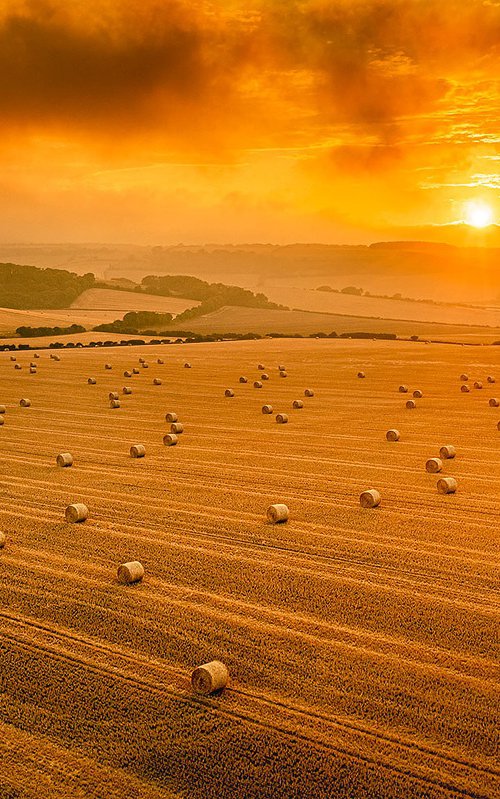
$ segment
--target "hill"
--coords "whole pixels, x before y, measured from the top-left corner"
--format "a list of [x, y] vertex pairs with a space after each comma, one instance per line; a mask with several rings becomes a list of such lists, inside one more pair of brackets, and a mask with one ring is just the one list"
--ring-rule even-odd
[[[142, 292], [100, 288], [92, 288], [85, 291], [71, 303], [70, 309], [76, 309], [97, 311], [101, 310], [124, 311], [154, 311], [176, 315], [200, 303], [195, 300], [149, 294]], [[113, 321], [106, 319], [105, 321]]]
[[95, 277], [93, 273], [87, 273], [82, 276], [61, 269], [41, 269], [34, 266], [5, 263], [0, 263], [0, 306], [18, 309], [28, 309], [32, 308], [47, 309], [66, 308], [84, 291], [94, 285]]

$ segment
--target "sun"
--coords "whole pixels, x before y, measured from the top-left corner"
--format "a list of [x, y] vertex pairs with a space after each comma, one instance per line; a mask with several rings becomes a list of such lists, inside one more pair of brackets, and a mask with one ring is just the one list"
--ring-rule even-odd
[[466, 203], [464, 207], [465, 213], [465, 223], [473, 227], [480, 228], [484, 228], [492, 224], [494, 220], [494, 215], [491, 206], [482, 201], [472, 200]]

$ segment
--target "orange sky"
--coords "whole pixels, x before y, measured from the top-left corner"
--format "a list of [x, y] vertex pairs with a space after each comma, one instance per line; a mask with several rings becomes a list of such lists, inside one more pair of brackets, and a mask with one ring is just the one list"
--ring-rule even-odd
[[500, 0], [156, 0], [8, 0], [0, 11], [0, 241], [116, 241], [141, 243], [287, 241], [366, 242], [382, 238], [431, 237], [454, 241], [470, 235], [461, 225], [433, 231], [429, 225], [448, 225], [464, 220], [468, 201], [487, 203], [500, 219]]

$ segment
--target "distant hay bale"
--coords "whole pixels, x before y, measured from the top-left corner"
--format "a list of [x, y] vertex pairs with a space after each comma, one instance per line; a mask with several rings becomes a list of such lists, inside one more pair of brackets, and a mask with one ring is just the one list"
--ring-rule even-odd
[[271, 414], [273, 413], [273, 409], [271, 405], [270, 404], [266, 404], [262, 406], [262, 413], [265, 414]]
[[261, 375], [261, 379], [262, 381], [266, 381], [269, 380], [269, 375], [266, 373], [262, 373]]
[[445, 445], [440, 448], [440, 458], [444, 460], [448, 459], [452, 459], [456, 457], [456, 450], [454, 445]]
[[88, 384], [91, 385], [95, 385], [96, 383], [97, 382], [95, 378], [91, 377], [89, 377], [87, 381]]
[[178, 434], [182, 434], [184, 430], [183, 425], [182, 423], [178, 422], [173, 422], [170, 427], [171, 433]]
[[276, 415], [276, 422], [279, 424], [284, 424], [288, 423], [288, 418], [287, 414], [283, 413], [281, 413]]
[[469, 377], [467, 374], [463, 373], [460, 376], [460, 380], [464, 382], [468, 382], [469, 378]]
[[474, 384], [474, 388], [477, 389], [482, 389], [483, 387], [483, 385], [481, 381], [475, 381]]
[[457, 489], [457, 482], [455, 478], [451, 477], [447, 477], [443, 478], [440, 478], [437, 483], [437, 487], [438, 493], [442, 494], [446, 494], [455, 493]]
[[141, 458], [145, 456], [145, 446], [142, 444], [135, 444], [130, 447], [130, 456], [133, 458]]
[[143, 362], [142, 364], [142, 368], [145, 369], [149, 368], [149, 364], [147, 362]]
[[178, 441], [177, 435], [176, 434], [170, 433], [171, 434], [166, 434], [163, 438], [163, 444], [166, 446], [173, 446], [177, 445]]
[[229, 389], [226, 389], [224, 393], [225, 397], [235, 397], [234, 392], [233, 390], [228, 388]]
[[139, 368], [135, 367], [132, 369], [132, 373], [138, 375], [136, 374], [140, 374], [140, 372]]
[[164, 365], [164, 360], [160, 358], [157, 359], [157, 364], [160, 365]]
[[361, 379], [365, 378], [366, 376], [365, 372], [364, 371], [360, 371], [357, 373], [357, 377]]
[[304, 391], [304, 396], [309, 397], [314, 397], [314, 392], [312, 389], [306, 388]]
[[122, 389], [122, 393], [125, 395], [131, 395], [132, 393], [132, 388], [128, 386], [124, 386]]
[[17, 360], [16, 356], [12, 356], [11, 354], [10, 359], [10, 361], [15, 362]]
[[497, 428], [500, 432], [500, 420], [497, 424]]
[[289, 517], [289, 510], [288, 505], [281, 503], [270, 505], [267, 510], [267, 519], [273, 524], [286, 522]]
[[244, 376], [240, 376], [239, 381], [240, 383], [245, 384], [243, 383], [248, 383], [248, 378]]
[[138, 362], [141, 364], [145, 362], [145, 358], [141, 357], [139, 357]]
[[30, 363], [30, 368], [35, 368], [35, 369], [37, 368], [37, 364], [33, 361], [31, 362]]
[[161, 385], [162, 385], [162, 383], [161, 379], [157, 378], [154, 378], [153, 380], [153, 384], [158, 386]]
[[227, 685], [229, 678], [229, 673], [225, 664], [220, 661], [212, 661], [198, 667], [192, 672], [191, 679], [191, 683], [193, 691], [198, 694], [208, 695], [217, 691], [223, 690]]
[[119, 396], [117, 392], [109, 392], [108, 396], [109, 400], [118, 400], [119, 398]]
[[184, 368], [190, 369], [191, 367], [192, 369], [192, 366], [190, 362], [185, 362], [184, 364]]
[[40, 355], [38, 353], [34, 353], [33, 357], [36, 359], [39, 359], [40, 357]]
[[56, 460], [57, 466], [62, 468], [69, 467], [73, 465], [73, 457], [70, 452], [65, 452], [57, 455]]
[[303, 407], [303, 401], [301, 400], [294, 400], [292, 403], [292, 407], [295, 409], [302, 409]]
[[464, 393], [470, 393], [470, 388], [468, 385], [464, 384], [461, 387], [461, 392]]
[[30, 367], [29, 372], [31, 374], [37, 374], [37, 370], [36, 367]]
[[0, 416], [0, 426], [4, 425], [5, 421], [4, 417], [2, 416]]
[[0, 414], [5, 414], [6, 412], [6, 406], [4, 405], [0, 405]]
[[441, 458], [434, 457], [436, 458], [431, 458], [426, 461], [426, 471], [430, 473], [437, 473], [441, 471], [443, 466]]
[[283, 365], [279, 365], [278, 368], [279, 371], [286, 371], [286, 367]]
[[23, 407], [30, 407], [31, 405], [31, 400], [26, 398], [22, 398], [20, 401], [20, 406]]
[[280, 371], [279, 376], [282, 378], [287, 378], [288, 376], [287, 372], [285, 371]]
[[423, 396], [423, 392], [420, 390], [415, 390], [413, 393], [413, 397], [416, 398], [422, 398]]
[[256, 381], [253, 383], [253, 387], [257, 389], [261, 389], [263, 386], [262, 382], [258, 381]]
[[491, 384], [494, 384], [496, 381], [495, 377], [494, 377], [490, 375], [490, 376], [487, 377], [487, 382]]
[[131, 378], [133, 375], [132, 371], [130, 370], [126, 370], [125, 372], [124, 370], [123, 376], [127, 378]]
[[413, 400], [408, 400], [406, 403], [406, 408], [409, 409], [414, 409], [418, 406], [416, 406], [416, 402]]
[[176, 413], [174, 412], [167, 412], [165, 418], [167, 422], [176, 422], [178, 421], [178, 417]]
[[60, 356], [56, 355], [54, 355], [53, 358], [54, 361], [59, 362], [60, 362], [61, 359]]
[[264, 371], [266, 367], [263, 364], [259, 363], [257, 369], [260, 371]]
[[86, 505], [82, 503], [75, 503], [67, 506], [65, 512], [65, 517], [67, 522], [72, 523], [77, 523], [85, 521], [88, 517], [88, 509]]
[[408, 393], [408, 389], [409, 390], [407, 385], [402, 384], [401, 386], [400, 384], [398, 391], [401, 393]]
[[120, 583], [125, 584], [132, 584], [140, 581], [143, 579], [145, 571], [143, 565], [138, 561], [132, 561], [130, 562], [124, 563], [119, 566], [117, 572], [117, 578]]
[[120, 400], [118, 399], [111, 399], [109, 403], [110, 408], [115, 409], [120, 408]]
[[110, 370], [112, 369], [112, 365], [110, 363], [106, 363], [105, 366], [105, 370]]
[[400, 439], [400, 432], [396, 429], [391, 429], [387, 431], [386, 436], [387, 441], [393, 442], [401, 440]]
[[500, 405], [500, 400], [497, 398], [490, 398], [489, 402], [489, 406], [492, 407], [499, 407]]
[[14, 367], [16, 370], [20, 370], [22, 369], [22, 365], [18, 363], [17, 362], [14, 366]]
[[366, 508], [372, 508], [376, 507], [380, 504], [381, 500], [381, 495], [379, 491], [375, 489], [370, 489], [362, 492], [359, 499], [361, 507]]

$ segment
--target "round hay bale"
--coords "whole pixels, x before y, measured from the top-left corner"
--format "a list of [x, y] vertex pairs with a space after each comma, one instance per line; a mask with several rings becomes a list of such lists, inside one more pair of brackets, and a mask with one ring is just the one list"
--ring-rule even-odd
[[174, 412], [167, 412], [165, 418], [167, 422], [176, 422], [178, 421], [178, 417], [176, 413]]
[[279, 365], [278, 368], [279, 371], [286, 371], [286, 367], [283, 365]]
[[469, 378], [469, 377], [467, 374], [463, 373], [460, 376], [460, 380], [464, 382], [468, 382]]
[[110, 370], [112, 369], [112, 365], [110, 363], [106, 363], [105, 366], [105, 370]]
[[276, 422], [279, 424], [284, 424], [288, 423], [288, 418], [287, 414], [283, 413], [281, 413], [276, 415]]
[[357, 377], [361, 379], [365, 378], [366, 376], [365, 372], [361, 371], [360, 370], [357, 374]]
[[259, 363], [257, 369], [260, 371], [264, 371], [266, 367], [263, 364]]
[[141, 357], [139, 357], [138, 360], [139, 363], [141, 364], [145, 362], [145, 358]]
[[31, 374], [36, 374], [37, 372], [37, 371], [36, 367], [30, 367], [29, 372]]
[[6, 535], [2, 532], [0, 532], [0, 548], [2, 548], [5, 546], [6, 540]]
[[162, 383], [161, 379], [157, 378], [154, 378], [153, 381], [153, 385], [157, 385], [158, 386], [162, 385]]
[[178, 442], [178, 438], [176, 434], [172, 433], [168, 434], [166, 434], [163, 438], [163, 444], [166, 446], [173, 446], [177, 445]]
[[190, 362], [185, 362], [184, 364], [184, 368], [190, 369], [191, 367], [192, 369], [192, 366]]
[[217, 691], [223, 690], [227, 685], [229, 678], [229, 673], [225, 664], [220, 661], [213, 661], [197, 667], [192, 673], [191, 678], [191, 683], [193, 691], [198, 694], [208, 695]]
[[240, 376], [239, 381], [240, 383], [245, 384], [243, 383], [248, 383], [248, 381], [247, 377], [243, 376]]
[[262, 381], [266, 381], [269, 380], [269, 375], [266, 373], [262, 373], [261, 375], [261, 379]]
[[53, 358], [54, 361], [59, 362], [60, 362], [61, 359], [60, 356], [56, 355], [54, 355]]
[[57, 455], [56, 460], [57, 466], [62, 468], [69, 467], [73, 465], [73, 457], [70, 452], [65, 452]]
[[292, 403], [292, 407], [295, 409], [302, 409], [303, 407], [303, 401], [301, 400], [294, 400]]
[[430, 473], [437, 473], [441, 471], [443, 465], [441, 459], [436, 457], [437, 458], [431, 458], [426, 461], [426, 471]]
[[451, 477], [447, 477], [443, 478], [440, 478], [437, 483], [437, 489], [438, 493], [442, 494], [446, 494], [455, 493], [457, 489], [457, 482], [455, 478]]
[[422, 398], [423, 396], [423, 392], [420, 390], [415, 390], [413, 393], [413, 397], [416, 398]]
[[5, 414], [6, 412], [6, 406], [4, 405], [0, 405], [0, 414]]
[[118, 400], [119, 398], [119, 396], [117, 392], [109, 392], [108, 398], [110, 399], [108, 400]]
[[130, 370], [125, 370], [123, 374], [123, 376], [127, 378], [131, 378], [133, 376], [133, 372]]
[[20, 406], [23, 407], [30, 407], [31, 405], [31, 400], [26, 398], [22, 398], [20, 401]]
[[304, 391], [304, 396], [309, 397], [314, 397], [314, 392], [312, 389], [306, 388]]
[[136, 367], [135, 366], [132, 370], [132, 373], [136, 375], [139, 374], [140, 374], [140, 370]]
[[456, 450], [454, 445], [445, 445], [440, 448], [440, 458], [444, 460], [448, 459], [452, 459], [456, 457]]
[[387, 441], [394, 442], [399, 441], [400, 439], [400, 432], [396, 429], [391, 429], [387, 431], [386, 436]]
[[31, 362], [30, 363], [30, 368], [35, 368], [35, 369], [37, 368], [37, 364], [33, 361]]
[[145, 446], [142, 444], [135, 444], [130, 447], [130, 456], [133, 458], [141, 458], [145, 456]]
[[91, 377], [89, 377], [87, 381], [88, 384], [91, 385], [95, 385], [96, 383], [97, 382], [95, 378]]
[[408, 400], [406, 403], [406, 408], [409, 409], [414, 409], [416, 408], [416, 404], [414, 400]]
[[16, 356], [11, 355], [10, 357], [10, 361], [15, 362], [17, 360]]
[[18, 363], [17, 362], [14, 366], [14, 367], [16, 370], [20, 370], [22, 369], [22, 365]]
[[490, 375], [490, 376], [487, 377], [487, 382], [491, 384], [494, 384], [496, 381], [495, 377], [494, 377]]
[[4, 425], [5, 421], [4, 417], [2, 416], [0, 416], [0, 426]]
[[400, 385], [398, 391], [401, 393], [408, 393], [408, 389], [409, 390], [407, 385]]
[[40, 357], [40, 355], [38, 353], [34, 353], [33, 357], [36, 359], [39, 359]]
[[461, 392], [464, 393], [470, 393], [470, 387], [467, 385], [465, 384], [461, 386]]
[[109, 403], [110, 408], [115, 409], [120, 408], [120, 403], [119, 399], [111, 399]]
[[229, 389], [226, 389], [224, 393], [225, 397], [235, 397], [234, 392], [233, 390], [228, 388]]
[[499, 407], [500, 405], [500, 400], [497, 398], [490, 398], [489, 402], [489, 406], [492, 407]]
[[142, 364], [142, 368], [145, 369], [149, 368], [149, 364], [147, 362], [143, 362]]
[[258, 381], [255, 381], [253, 385], [253, 387], [257, 389], [261, 389], [263, 386], [262, 382]]
[[288, 505], [281, 503], [270, 505], [267, 510], [267, 520], [274, 524], [286, 522], [289, 517], [289, 510]]
[[375, 489], [370, 489], [362, 492], [359, 499], [361, 507], [366, 508], [372, 508], [376, 507], [380, 504], [381, 500], [381, 495], [379, 491]]
[[164, 360], [160, 358], [157, 359], [157, 364], [160, 365], [164, 365]]
[[497, 428], [500, 432], [500, 420], [497, 424]]
[[475, 381], [474, 384], [474, 388], [477, 389], [482, 389], [483, 387], [483, 385], [481, 381]]
[[132, 584], [140, 581], [143, 579], [145, 571], [143, 565], [138, 561], [132, 561], [130, 562], [124, 563], [119, 566], [117, 572], [117, 578], [119, 583], [126, 584]]
[[125, 395], [131, 395], [132, 393], [132, 388], [128, 386], [124, 386], [122, 389], [122, 393]]
[[271, 414], [273, 413], [273, 409], [271, 405], [270, 404], [266, 404], [262, 406], [262, 413], [265, 414]]
[[171, 433], [178, 434], [182, 434], [184, 430], [183, 425], [182, 423], [178, 422], [173, 422], [170, 427]]
[[75, 503], [67, 506], [65, 512], [65, 517], [67, 522], [72, 523], [77, 523], [85, 521], [88, 517], [88, 509], [86, 505], [82, 503]]
[[287, 378], [287, 376], [288, 376], [286, 371], [280, 371], [279, 375], [280, 375], [281, 378]]

